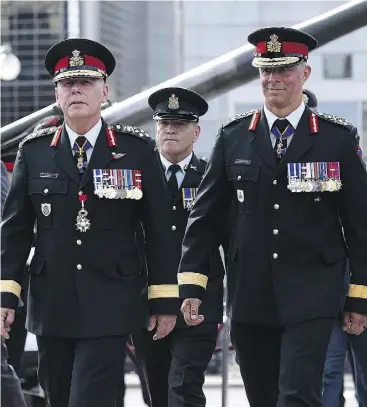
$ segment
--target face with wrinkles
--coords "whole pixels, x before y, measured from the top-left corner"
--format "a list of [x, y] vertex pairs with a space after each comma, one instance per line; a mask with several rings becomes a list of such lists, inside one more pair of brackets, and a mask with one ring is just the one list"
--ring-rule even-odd
[[156, 124], [156, 135], [158, 148], [162, 155], [172, 162], [178, 162], [187, 156], [192, 152], [193, 146], [200, 134], [200, 127], [196, 122], [192, 122], [185, 120], [158, 120]]
[[107, 101], [109, 90], [108, 86], [102, 79], [84, 78], [71, 78], [58, 81], [55, 90], [56, 100], [64, 114], [65, 120], [85, 119], [98, 120], [100, 115], [101, 104]]
[[282, 108], [296, 104], [300, 102], [302, 97], [302, 89], [304, 84], [310, 75], [311, 69], [307, 64], [303, 63], [292, 67], [272, 68], [260, 68], [260, 74], [262, 89], [266, 105], [271, 107]]

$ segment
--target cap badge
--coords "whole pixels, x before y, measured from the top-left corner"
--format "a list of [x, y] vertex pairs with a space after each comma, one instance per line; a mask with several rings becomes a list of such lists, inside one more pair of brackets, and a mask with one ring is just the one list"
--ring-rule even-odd
[[309, 97], [305, 94], [303, 92], [302, 98], [303, 96], [303, 100], [305, 104], [308, 104], [309, 100]]
[[281, 52], [281, 47], [282, 45], [278, 40], [279, 37], [275, 34], [273, 34], [270, 36], [270, 40], [271, 41], [267, 42], [267, 51], [270, 52], [277, 52], [277, 53]]
[[174, 110], [175, 110], [179, 109], [179, 103], [178, 98], [174, 95], [176, 94], [172, 94], [169, 98], [168, 103], [168, 108]]
[[73, 56], [69, 58], [69, 66], [71, 67], [75, 66], [79, 66], [84, 65], [84, 59], [81, 55], [80, 57], [80, 51], [78, 50], [74, 50], [72, 53]]

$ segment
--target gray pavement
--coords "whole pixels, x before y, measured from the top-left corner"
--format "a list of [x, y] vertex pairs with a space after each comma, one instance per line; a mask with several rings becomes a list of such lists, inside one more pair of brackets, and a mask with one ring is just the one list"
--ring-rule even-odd
[[[249, 407], [244, 388], [241, 380], [236, 371], [232, 370], [230, 373], [229, 382], [227, 402], [225, 406], [222, 402], [221, 376], [207, 375], [204, 390], [207, 400], [207, 407]], [[127, 388], [125, 400], [125, 407], [146, 407], [143, 401], [141, 393], [139, 380], [135, 374], [126, 374], [125, 377]], [[358, 404], [355, 398], [353, 381], [351, 375], [345, 375], [345, 390], [344, 394], [346, 399], [345, 407], [358, 407]]]

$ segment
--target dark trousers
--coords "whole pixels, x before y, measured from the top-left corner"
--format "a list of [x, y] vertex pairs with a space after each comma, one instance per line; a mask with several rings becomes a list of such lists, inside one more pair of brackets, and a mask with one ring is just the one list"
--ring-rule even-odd
[[202, 389], [205, 379], [205, 371], [212, 357], [216, 344], [218, 328], [216, 323], [205, 323], [196, 327], [177, 328], [167, 337], [156, 341], [152, 340], [152, 333], [146, 331], [134, 337], [134, 342], [137, 354], [146, 368], [152, 402], [152, 407], [205, 407], [206, 399]]
[[1, 407], [26, 407], [26, 405], [23, 394], [21, 388], [20, 382], [12, 366], [8, 364], [7, 349], [3, 339], [1, 339]]
[[39, 381], [46, 395], [50, 407], [115, 407], [116, 400], [119, 396], [119, 387], [124, 367], [126, 336], [110, 336], [106, 337], [81, 339], [63, 338], [37, 337], [39, 352]]
[[323, 407], [339, 407], [340, 394], [343, 388], [344, 370], [346, 357], [348, 350], [351, 354], [352, 366], [357, 399], [360, 407], [367, 407], [367, 337], [366, 332], [360, 335], [351, 335], [343, 331], [342, 327], [342, 323], [338, 321], [334, 327], [329, 345], [325, 366], [324, 375]]
[[236, 351], [236, 359], [240, 369], [249, 402], [251, 407], [321, 407], [322, 377], [328, 345], [335, 320], [331, 318], [320, 318], [289, 325], [281, 328], [266, 327], [232, 321], [231, 334], [232, 342]]

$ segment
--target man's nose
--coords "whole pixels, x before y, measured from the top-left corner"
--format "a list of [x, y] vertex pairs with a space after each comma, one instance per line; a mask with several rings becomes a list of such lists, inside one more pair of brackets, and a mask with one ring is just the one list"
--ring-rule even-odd
[[78, 83], [74, 83], [71, 88], [71, 92], [72, 94], [79, 93], [80, 91], [80, 87]]
[[268, 81], [270, 82], [274, 82], [278, 80], [279, 78], [279, 73], [275, 70], [271, 70], [268, 77]]
[[169, 123], [166, 129], [166, 133], [172, 134], [176, 132], [176, 128], [174, 124], [170, 123], [170, 125]]

